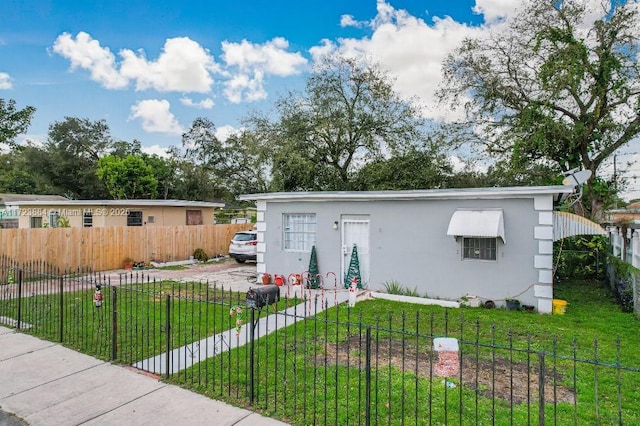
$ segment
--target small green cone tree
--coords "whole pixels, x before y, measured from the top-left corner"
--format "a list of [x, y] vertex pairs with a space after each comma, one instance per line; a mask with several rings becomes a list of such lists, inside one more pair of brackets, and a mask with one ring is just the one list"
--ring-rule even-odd
[[358, 256], [357, 246], [354, 243], [352, 252], [348, 271], [345, 275], [344, 282], [344, 287], [349, 288], [354, 277], [356, 278], [357, 288], [363, 289]]
[[319, 288], [319, 280], [317, 276], [319, 272], [318, 267], [316, 248], [314, 244], [312, 247], [310, 258], [308, 271], [309, 273], [309, 284], [310, 288], [315, 289]]

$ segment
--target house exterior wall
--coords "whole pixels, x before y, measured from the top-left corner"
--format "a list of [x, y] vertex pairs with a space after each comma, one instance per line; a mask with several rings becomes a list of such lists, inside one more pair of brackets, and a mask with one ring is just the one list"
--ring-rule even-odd
[[[50, 205], [24, 206], [19, 209], [19, 228], [31, 228], [31, 217], [41, 217], [43, 226], [49, 223], [49, 212], [56, 211], [62, 216], [68, 218], [71, 227], [83, 227], [83, 212], [88, 211], [92, 212], [93, 227], [121, 226], [127, 226], [127, 217], [128, 211], [142, 211], [143, 226], [170, 226], [187, 224], [186, 218], [188, 210], [200, 210], [202, 214], [202, 225], [214, 224], [214, 207], [147, 206], [128, 206], [86, 205], [75, 205], [71, 206], [60, 204], [52, 204]], [[152, 216], [154, 221], [149, 221]]]
[[[497, 199], [461, 199], [334, 201], [304, 201], [298, 200], [285, 202], [266, 200], [258, 200], [258, 272], [277, 274], [301, 273], [308, 269], [310, 252], [292, 252], [283, 250], [283, 213], [316, 213], [316, 246], [319, 270], [323, 274], [334, 272], [340, 281], [342, 265], [342, 219], [346, 217], [369, 220], [369, 261], [370, 269], [368, 287], [373, 290], [382, 289], [385, 282], [394, 280], [429, 297], [455, 300], [469, 293], [502, 304], [505, 298], [516, 298], [523, 303], [536, 306], [540, 312], [551, 312], [552, 286], [552, 213], [553, 204], [551, 195], [538, 195], [525, 198]], [[506, 244], [498, 238], [497, 261], [462, 260], [461, 240], [447, 234], [449, 222], [454, 212], [459, 208], [476, 209], [503, 209]], [[336, 221], [340, 224], [337, 230], [332, 227]]]

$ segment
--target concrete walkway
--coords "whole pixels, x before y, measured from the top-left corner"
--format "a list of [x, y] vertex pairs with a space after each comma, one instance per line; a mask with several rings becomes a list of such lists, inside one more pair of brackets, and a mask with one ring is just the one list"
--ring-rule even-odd
[[152, 377], [75, 352], [60, 345], [0, 327], [0, 410], [13, 414], [32, 425], [173, 425], [219, 425], [256, 426], [285, 424], [250, 411], [232, 406], [183, 389], [176, 386], [163, 383]]
[[[215, 335], [172, 350], [169, 354], [165, 353], [138, 362], [132, 365], [139, 369], [161, 375], [166, 374], [167, 368], [167, 359], [169, 359], [169, 370], [171, 374], [177, 373], [209, 358], [247, 344], [250, 337], [249, 310], [243, 313], [245, 322], [237, 335], [235, 330], [228, 330]], [[347, 289], [333, 290], [305, 290], [300, 285], [281, 288], [281, 298], [287, 297], [291, 301], [303, 299], [303, 301], [276, 314], [267, 315], [263, 313], [259, 318], [256, 312], [255, 339], [257, 339], [282, 328], [287, 327], [309, 316], [315, 315], [336, 305], [348, 301], [349, 293]]]

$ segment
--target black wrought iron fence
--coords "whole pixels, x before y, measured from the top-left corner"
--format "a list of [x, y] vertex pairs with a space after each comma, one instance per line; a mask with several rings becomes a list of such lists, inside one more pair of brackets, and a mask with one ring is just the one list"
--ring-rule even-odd
[[340, 299], [340, 295], [299, 289], [292, 296], [258, 309], [246, 309], [245, 295], [218, 288], [215, 283], [159, 281], [142, 274], [123, 275], [115, 282], [99, 274], [80, 271], [61, 273], [44, 268], [33, 274], [21, 265], [0, 262], [0, 321], [21, 331], [59, 342], [90, 355], [139, 368], [211, 397], [252, 408], [294, 424], [640, 424], [639, 404], [640, 369], [627, 365], [620, 354], [621, 342], [603, 347], [598, 339], [587, 343], [576, 337], [549, 339], [505, 326], [486, 325], [448, 310], [425, 314], [348, 308]]

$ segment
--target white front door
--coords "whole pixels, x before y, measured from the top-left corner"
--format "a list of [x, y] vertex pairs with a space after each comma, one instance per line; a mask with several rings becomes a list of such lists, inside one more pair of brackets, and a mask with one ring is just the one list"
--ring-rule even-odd
[[357, 246], [358, 257], [363, 287], [367, 287], [369, 280], [369, 268], [370, 262], [369, 255], [370, 251], [369, 246], [369, 219], [351, 219], [347, 217], [342, 217], [342, 224], [342, 284], [344, 284], [344, 279], [349, 267], [354, 244]]

